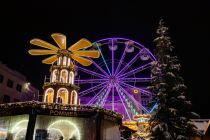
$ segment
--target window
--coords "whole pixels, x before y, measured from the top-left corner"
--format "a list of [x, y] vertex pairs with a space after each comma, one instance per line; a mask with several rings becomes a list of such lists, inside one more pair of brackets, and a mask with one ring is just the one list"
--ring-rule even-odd
[[23, 87], [19, 84], [17, 84], [16, 89], [17, 91], [21, 92], [22, 88]]
[[9, 103], [10, 101], [10, 96], [6, 95], [4, 95], [3, 99], [3, 103]]
[[54, 103], [53, 102], [54, 94], [54, 90], [52, 88], [48, 88], [45, 92], [44, 102]]
[[4, 76], [0, 74], [0, 83], [3, 83], [4, 77]]
[[13, 86], [13, 81], [9, 79], [8, 78], [7, 85], [8, 87], [12, 88]]
[[74, 73], [71, 71], [69, 75], [69, 82], [70, 84], [74, 84]]
[[66, 66], [67, 59], [65, 55], [63, 58], [63, 66]]
[[61, 63], [61, 59], [63, 58], [59, 57], [57, 64], [60, 65]]
[[[57, 102], [60, 103], [68, 104], [68, 98], [69, 100], [68, 95], [68, 90], [65, 88], [60, 88], [57, 93], [57, 100], [58, 98]], [[60, 99], [59, 100], [59, 98], [60, 98]]]
[[65, 83], [67, 83], [68, 77], [68, 71], [66, 70], [62, 70], [60, 76], [60, 82]]
[[52, 76], [52, 80], [50, 81], [54, 82], [58, 81], [58, 70], [56, 68], [54, 71], [53, 69]]

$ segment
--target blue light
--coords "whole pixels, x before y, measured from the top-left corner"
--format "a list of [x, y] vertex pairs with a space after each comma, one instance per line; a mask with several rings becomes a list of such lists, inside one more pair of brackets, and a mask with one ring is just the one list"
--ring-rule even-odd
[[96, 45], [102, 57], [103, 61], [104, 62], [107, 69], [110, 75], [111, 75], [111, 73], [106, 62], [104, 57], [102, 53], [100, 48], [99, 47], [97, 43], [96, 44]]
[[155, 110], [158, 106], [158, 101], [157, 101], [150, 111], [150, 113], [154, 111], [154, 108]]

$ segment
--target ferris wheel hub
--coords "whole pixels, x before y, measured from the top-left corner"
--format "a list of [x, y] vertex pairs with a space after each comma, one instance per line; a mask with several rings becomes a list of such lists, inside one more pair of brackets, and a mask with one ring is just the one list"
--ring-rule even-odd
[[110, 76], [109, 78], [109, 82], [114, 85], [114, 83], [118, 82], [117, 81], [117, 78], [114, 76]]

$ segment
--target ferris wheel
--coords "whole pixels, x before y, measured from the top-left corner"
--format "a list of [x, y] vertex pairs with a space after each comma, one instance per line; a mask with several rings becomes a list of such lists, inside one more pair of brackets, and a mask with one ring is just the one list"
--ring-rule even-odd
[[100, 54], [100, 58], [91, 61], [94, 63], [90, 66], [84, 68], [84, 67], [77, 66], [78, 74], [76, 77], [75, 84], [79, 85], [80, 89], [81, 89], [79, 93], [81, 101], [81, 104], [83, 104], [102, 107], [108, 109], [119, 112], [119, 113], [123, 114], [124, 120], [132, 120], [134, 115], [146, 113], [150, 112], [151, 108], [148, 108], [148, 103], [152, 97], [152, 93], [146, 89], [149, 84], [151, 80], [151, 74], [150, 70], [151, 64], [154, 60], [156, 60], [152, 53], [145, 47], [139, 43], [135, 41], [129, 39], [123, 38], [104, 38], [106, 39], [99, 40], [93, 43], [93, 49], [99, 50]]

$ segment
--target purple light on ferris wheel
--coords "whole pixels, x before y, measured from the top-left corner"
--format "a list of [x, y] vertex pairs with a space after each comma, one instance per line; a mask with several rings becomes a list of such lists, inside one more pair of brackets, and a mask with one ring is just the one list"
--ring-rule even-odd
[[148, 63], [144, 65], [131, 71], [130, 71], [119, 76], [117, 77], [128, 77], [128, 76], [133, 74], [134, 73], [139, 72], [151, 67], [151, 63]]
[[93, 104], [98, 97], [99, 97], [100, 93], [101, 93], [108, 87], [104, 87], [96, 94], [95, 95], [90, 101], [88, 101], [87, 105], [89, 105]]
[[[141, 110], [144, 112], [148, 112], [149, 109], [145, 106], [143, 106], [141, 102], [149, 99], [152, 97], [152, 93], [146, 89], [146, 85], [151, 81], [150, 72], [151, 63], [156, 60], [152, 53], [146, 48], [138, 42], [129, 39], [123, 38], [106, 38], [95, 42], [95, 49], [98, 49], [101, 53], [101, 58], [92, 60], [93, 64], [89, 67], [77, 67], [79, 74], [83, 73], [85, 75], [84, 79], [77, 79], [74, 81], [78, 82], [81, 88], [80, 95], [86, 102], [85, 98], [89, 98], [86, 103], [88, 105], [95, 105], [103, 107], [110, 109], [114, 111], [120, 111], [122, 106], [127, 119], [132, 119], [132, 115], [137, 114], [136, 110]], [[137, 100], [136, 96], [133, 96], [131, 90], [136, 89], [140, 91], [138, 96], [141, 97], [141, 101]]]
[[118, 65], [114, 74], [115, 75], [117, 75], [118, 72], [120, 67], [121, 67], [121, 64], [125, 56], [126, 52], [126, 48], [127, 48], [129, 44], [127, 43], [124, 50], [121, 58], [120, 57], [119, 65]]
[[104, 75], [109, 76], [98, 64], [93, 61], [95, 60], [89, 59], [93, 62], [93, 66], [94, 64]]

